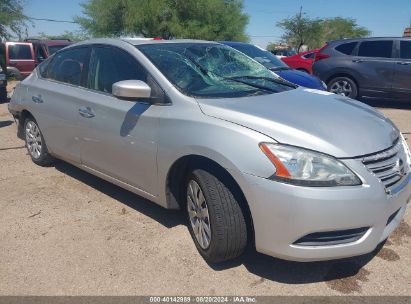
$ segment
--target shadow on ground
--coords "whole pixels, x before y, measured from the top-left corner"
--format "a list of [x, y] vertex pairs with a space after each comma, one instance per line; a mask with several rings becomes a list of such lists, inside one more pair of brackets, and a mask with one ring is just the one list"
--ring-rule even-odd
[[[380, 245], [375, 251], [369, 254], [358, 257], [341, 260], [321, 262], [303, 263], [286, 261], [270, 257], [256, 252], [254, 248], [249, 248], [244, 255], [236, 260], [216, 265], [208, 265], [216, 271], [221, 271], [242, 265], [244, 265], [249, 272], [261, 277], [256, 283], [256, 285], [268, 280], [289, 284], [299, 284], [319, 282], [334, 282], [346, 278], [353, 278], [354, 286], [349, 289], [355, 291], [356, 282], [362, 276], [367, 275], [367, 271], [362, 269], [381, 249], [383, 245]], [[57, 170], [74, 178], [84, 183], [143, 214], [150, 217], [164, 226], [170, 228], [180, 225], [185, 225], [185, 217], [183, 212], [177, 211], [167, 210], [153, 203], [130, 192], [105, 181], [64, 162], [59, 162], [54, 166]], [[337, 285], [336, 289], [344, 293], [344, 289], [339, 290]]]
[[183, 213], [175, 210], [167, 210], [131, 192], [121, 188], [111, 183], [105, 181], [74, 166], [64, 162], [59, 161], [55, 164], [55, 168], [59, 171], [70, 176], [107, 195], [120, 202], [153, 219], [168, 228], [171, 228], [185, 223], [185, 218]]
[[13, 121], [9, 120], [5, 120], [7, 121], [0, 121], [0, 128], [6, 127], [12, 125], [13, 123]]
[[358, 100], [364, 103], [373, 107], [379, 108], [383, 108], [390, 109], [388, 108], [394, 109], [411, 110], [411, 97], [409, 101], [402, 101], [385, 99], [371, 98], [362, 98]]

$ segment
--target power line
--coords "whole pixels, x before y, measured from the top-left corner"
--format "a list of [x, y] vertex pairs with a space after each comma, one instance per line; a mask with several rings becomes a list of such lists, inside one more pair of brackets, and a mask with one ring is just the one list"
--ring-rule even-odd
[[31, 20], [42, 21], [54, 22], [63, 23], [71, 23], [76, 24], [79, 22], [67, 20], [59, 20], [43, 18], [37, 18], [28, 16], [24, 16], [27, 18]]

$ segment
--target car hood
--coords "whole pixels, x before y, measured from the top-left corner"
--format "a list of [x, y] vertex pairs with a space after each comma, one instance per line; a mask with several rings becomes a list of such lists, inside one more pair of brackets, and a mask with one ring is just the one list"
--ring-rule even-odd
[[239, 98], [207, 99], [197, 99], [203, 114], [231, 122], [254, 130], [264, 134], [281, 143], [303, 147], [332, 155], [339, 158], [349, 158], [374, 153], [391, 147], [399, 135], [399, 131], [391, 121], [371, 107], [354, 100], [327, 92], [309, 89], [298, 88], [298, 89], [275, 94]]
[[273, 70], [274, 74], [275, 73], [284, 79], [295, 84], [305, 87], [315, 89], [326, 90], [323, 86], [321, 81], [316, 77], [304, 72], [296, 70], [290, 69], [286, 70], [281, 70], [277, 71]]

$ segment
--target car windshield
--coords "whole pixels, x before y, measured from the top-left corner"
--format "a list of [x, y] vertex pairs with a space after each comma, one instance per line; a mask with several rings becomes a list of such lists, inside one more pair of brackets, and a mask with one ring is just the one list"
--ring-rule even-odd
[[270, 52], [262, 49], [254, 45], [248, 44], [232, 44], [234, 45], [227, 44], [230, 46], [238, 50], [248, 56], [252, 58], [262, 64], [267, 68], [271, 70], [278, 70], [291, 69], [285, 63]]
[[267, 69], [262, 65], [241, 53], [227, 46], [213, 43], [161, 43], [157, 44], [145, 44], [136, 46], [168, 79], [172, 83], [181, 91], [188, 96], [208, 98], [215, 97], [225, 98], [276, 93], [294, 89], [295, 86], [283, 80]]
[[49, 57], [50, 56], [52, 55], [61, 49], [67, 46], [68, 45], [55, 45], [53, 46], [48, 46]]

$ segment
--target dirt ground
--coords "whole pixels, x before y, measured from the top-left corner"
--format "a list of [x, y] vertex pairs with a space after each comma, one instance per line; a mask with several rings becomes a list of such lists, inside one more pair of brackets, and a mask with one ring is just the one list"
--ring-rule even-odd
[[[368, 255], [345, 260], [315, 263], [293, 263], [250, 252], [237, 261], [217, 267], [208, 266], [197, 252], [185, 225], [184, 217], [178, 211], [167, 211], [127, 191], [103, 181], [68, 164], [61, 162], [50, 168], [41, 168], [31, 162], [22, 141], [16, 138], [16, 126], [7, 110], [7, 104], [1, 104], [0, 112], [0, 295], [342, 295], [411, 295], [411, 211], [407, 212], [405, 219], [383, 248]], [[394, 121], [411, 140], [411, 109], [403, 104], [374, 102], [370, 105], [378, 107]]]

